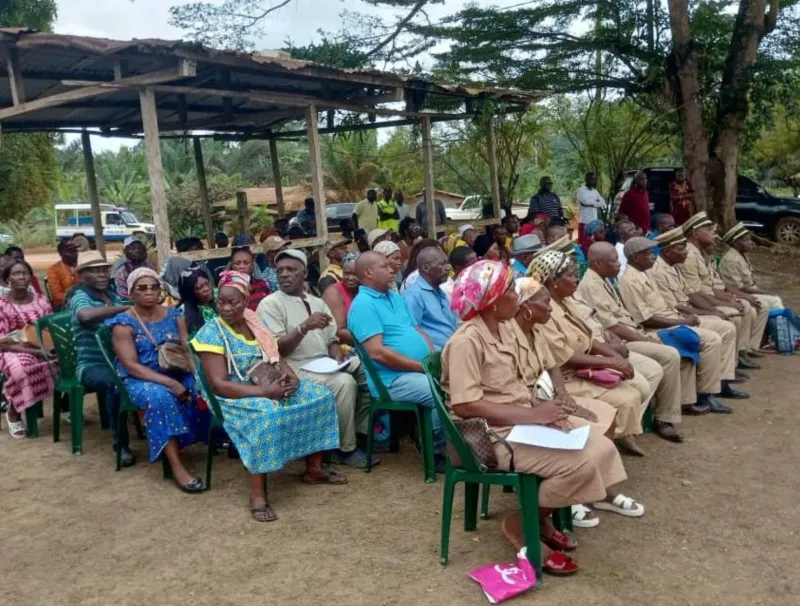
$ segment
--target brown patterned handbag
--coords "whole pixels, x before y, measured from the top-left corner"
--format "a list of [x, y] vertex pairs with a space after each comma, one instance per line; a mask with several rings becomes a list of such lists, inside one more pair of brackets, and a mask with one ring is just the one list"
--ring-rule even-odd
[[[514, 472], [514, 453], [507, 441], [489, 427], [485, 418], [477, 417], [463, 420], [454, 419], [453, 422], [475, 457], [481, 472], [497, 469], [499, 464], [491, 438], [502, 444], [508, 451], [510, 455], [509, 471]], [[448, 442], [447, 450], [451, 463], [456, 467], [461, 467], [461, 461], [455, 448]]]

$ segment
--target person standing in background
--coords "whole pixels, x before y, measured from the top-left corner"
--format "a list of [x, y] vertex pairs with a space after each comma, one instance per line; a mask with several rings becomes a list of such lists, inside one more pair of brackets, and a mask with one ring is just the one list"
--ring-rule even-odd
[[623, 195], [619, 210], [619, 214], [624, 215], [641, 230], [642, 235], [647, 233], [650, 228], [650, 205], [649, 194], [647, 189], [648, 179], [644, 172], [640, 171], [635, 174], [633, 186]]
[[550, 176], [543, 176], [540, 181], [540, 190], [530, 199], [528, 217], [531, 218], [542, 213], [550, 220], [563, 218], [563, 208], [559, 196], [552, 191], [553, 182]]
[[366, 198], [356, 204], [352, 218], [356, 228], [362, 229], [367, 233], [378, 228], [379, 214], [376, 202], [377, 198], [377, 192], [373, 189], [369, 189], [366, 194]]
[[671, 182], [669, 187], [671, 213], [675, 221], [676, 225], [680, 226], [695, 214], [694, 195], [694, 190], [691, 182], [687, 179], [685, 169], [681, 168], [675, 171], [675, 180]]
[[395, 204], [397, 209], [399, 222], [403, 221], [405, 218], [409, 216], [409, 210], [408, 206], [405, 202], [404, 195], [402, 191], [397, 191], [394, 196]]
[[378, 227], [390, 229], [397, 234], [399, 227], [399, 214], [393, 198], [393, 191], [390, 186], [383, 189], [383, 198], [376, 203], [378, 214]]
[[606, 208], [606, 202], [596, 188], [597, 180], [594, 173], [590, 172], [585, 174], [585, 183], [577, 190], [577, 199], [579, 206], [578, 243], [586, 251], [591, 244], [591, 239], [585, 232], [586, 225], [594, 221], [598, 220], [598, 209], [602, 209]]

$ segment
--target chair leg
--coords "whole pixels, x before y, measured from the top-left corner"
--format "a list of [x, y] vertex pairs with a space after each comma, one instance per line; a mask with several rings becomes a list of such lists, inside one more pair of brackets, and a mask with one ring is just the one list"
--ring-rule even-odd
[[645, 410], [643, 414], [642, 421], [642, 427], [644, 433], [652, 433], [654, 430], [654, 409], [651, 403]]
[[137, 434], [137, 438], [140, 440], [145, 439], [145, 435], [142, 426], [139, 416], [138, 412], [134, 414], [134, 423], [136, 430]]
[[68, 397], [66, 394], [56, 391], [53, 398], [53, 418], [52, 422], [53, 428], [53, 442], [56, 443], [60, 441], [60, 425], [61, 403], [63, 397]]
[[535, 568], [537, 576], [537, 585], [542, 579], [542, 557], [540, 539], [540, 532], [538, 498], [538, 479], [535, 475], [518, 473], [519, 485], [517, 489], [518, 500], [522, 522], [524, 543], [526, 545], [528, 558]]
[[[125, 411], [121, 409], [119, 413], [118, 421], [118, 434], [122, 431], [119, 428], [124, 427], [124, 423], [126, 423], [127, 416]], [[119, 444], [117, 444], [116, 455], [116, 471], [121, 471], [121, 448]]]
[[106, 403], [106, 398], [104, 393], [98, 392], [97, 395], [98, 409], [100, 418], [101, 428], [102, 429], [106, 430], [110, 429], [110, 423], [107, 410]]
[[44, 404], [40, 401], [25, 409], [25, 421], [27, 432], [27, 438], [39, 438], [38, 421], [43, 405]]
[[562, 531], [567, 531], [571, 532], [573, 530], [572, 517], [572, 510], [570, 506], [559, 508], [553, 515], [553, 522], [557, 530]]
[[83, 407], [84, 399], [84, 391], [82, 387], [76, 386], [71, 391], [69, 395], [71, 448], [73, 456], [82, 454], [82, 444], [84, 417], [84, 411]]
[[209, 428], [208, 443], [206, 462], [206, 474], [205, 489], [210, 491], [211, 485], [211, 479], [213, 460], [213, 456], [216, 449], [213, 443], [214, 431], [214, 426], [212, 421]]
[[451, 476], [451, 471], [448, 467], [444, 480], [443, 502], [441, 528], [440, 559], [440, 564], [445, 567], [448, 563], [449, 545], [450, 531], [452, 516], [452, 510], [454, 497], [455, 479]]
[[389, 451], [392, 453], [397, 453], [400, 449], [400, 445], [399, 432], [395, 430], [401, 425], [397, 420], [397, 416], [394, 412], [388, 411], [389, 425]]
[[491, 484], [483, 484], [481, 488], [481, 519], [485, 520], [489, 520], [489, 515], [488, 511], [489, 507], [490, 490]]
[[419, 429], [422, 451], [424, 478], [426, 483], [433, 483], [436, 481], [433, 438], [432, 409], [425, 407], [418, 407], [417, 414], [420, 425]]
[[472, 482], [464, 482], [465, 508], [464, 527], [465, 531], [474, 531], [477, 527], [477, 515], [480, 484]]
[[162, 459], [163, 477], [165, 480], [172, 479], [173, 475], [170, 463], [166, 456], [167, 455], [162, 455]]
[[366, 440], [366, 463], [365, 472], [367, 473], [371, 472], [372, 464], [372, 459], [374, 436], [374, 426], [375, 410], [373, 406], [371, 406], [368, 415], [368, 422]]

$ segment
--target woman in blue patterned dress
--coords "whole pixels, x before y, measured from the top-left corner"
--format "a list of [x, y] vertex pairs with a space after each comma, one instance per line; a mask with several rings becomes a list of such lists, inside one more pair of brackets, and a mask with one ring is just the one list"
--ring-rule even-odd
[[161, 282], [156, 272], [145, 267], [132, 271], [128, 278], [128, 288], [134, 306], [128, 311], [106, 321], [112, 330], [114, 348], [117, 355], [117, 368], [132, 403], [143, 410], [149, 445], [149, 459], [151, 463], [166, 455], [176, 483], [186, 493], [198, 493], [204, 490], [203, 481], [188, 471], [180, 458], [179, 450], [198, 441], [204, 425], [208, 427], [208, 413], [197, 410], [193, 376], [190, 372], [162, 371], [159, 365], [158, 346], [167, 343], [181, 344], [187, 349], [187, 330], [184, 318], [177, 309], [159, 305]]
[[[223, 425], [238, 451], [245, 466], [251, 472], [250, 507], [253, 518], [260, 522], [274, 521], [277, 517], [268, 504], [266, 492], [266, 473], [281, 469], [287, 462], [305, 457], [306, 465], [303, 481], [310, 484], [343, 484], [348, 481], [336, 471], [322, 468], [323, 452], [339, 447], [339, 434], [335, 398], [329, 389], [308, 380], [300, 381], [288, 365], [280, 359], [275, 339], [266, 327], [248, 307], [249, 276], [238, 272], [226, 271], [221, 274], [217, 306], [219, 318], [204, 325], [191, 342], [195, 350], [200, 353], [203, 370], [210, 388], [218, 400], [223, 414]], [[249, 375], [262, 361], [274, 371], [274, 380], [253, 381]]]

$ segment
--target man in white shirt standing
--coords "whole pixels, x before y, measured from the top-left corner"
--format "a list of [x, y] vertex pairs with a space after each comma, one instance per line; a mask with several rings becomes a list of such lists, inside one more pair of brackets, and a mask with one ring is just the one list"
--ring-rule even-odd
[[585, 175], [585, 184], [580, 187], [577, 192], [577, 198], [579, 205], [579, 221], [578, 242], [586, 251], [591, 243], [590, 239], [585, 235], [585, 226], [592, 221], [598, 219], [598, 209], [602, 209], [606, 207], [606, 202], [596, 188], [597, 181], [594, 173], [590, 172]]

